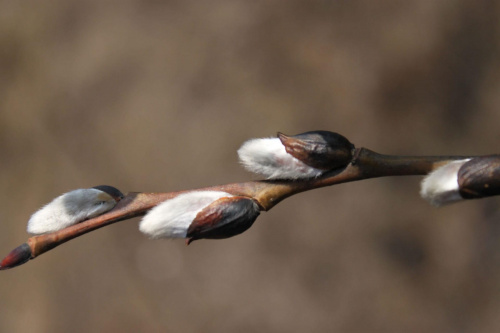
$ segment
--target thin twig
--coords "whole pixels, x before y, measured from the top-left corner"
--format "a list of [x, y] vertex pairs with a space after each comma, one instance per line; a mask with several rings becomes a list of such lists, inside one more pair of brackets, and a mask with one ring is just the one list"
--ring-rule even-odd
[[302, 180], [256, 181], [215, 186], [193, 190], [167, 193], [129, 193], [110, 211], [104, 214], [58, 231], [51, 233], [32, 237], [26, 242], [9, 253], [0, 264], [0, 270], [11, 268], [22, 264], [72, 239], [108, 225], [142, 215], [155, 206], [164, 201], [175, 197], [183, 193], [195, 191], [223, 191], [233, 195], [244, 196], [254, 199], [263, 211], [267, 211], [286, 198], [298, 193], [331, 185], [378, 177], [412, 175], [425, 175], [440, 166], [450, 161], [467, 158], [462, 156], [395, 156], [379, 154], [365, 148], [359, 148], [355, 150], [353, 160], [345, 168], [341, 168], [330, 171], [318, 178]]

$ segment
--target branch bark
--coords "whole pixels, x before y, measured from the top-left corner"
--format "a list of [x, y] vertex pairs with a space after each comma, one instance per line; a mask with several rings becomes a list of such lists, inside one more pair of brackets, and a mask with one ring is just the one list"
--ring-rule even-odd
[[318, 178], [302, 180], [253, 181], [214, 186], [192, 190], [164, 193], [149, 193], [133, 192], [129, 193], [111, 210], [104, 214], [52, 233], [31, 237], [24, 243], [9, 253], [0, 264], [0, 270], [8, 269], [22, 264], [72, 239], [108, 225], [143, 215], [149, 210], [165, 200], [171, 199], [181, 194], [194, 191], [222, 191], [235, 195], [249, 197], [256, 201], [262, 211], [267, 211], [283, 200], [298, 193], [337, 184], [378, 177], [416, 175], [425, 175], [437, 168], [451, 161], [471, 157], [457, 156], [394, 156], [380, 154], [365, 148], [356, 148], [352, 161], [345, 167], [329, 171]]

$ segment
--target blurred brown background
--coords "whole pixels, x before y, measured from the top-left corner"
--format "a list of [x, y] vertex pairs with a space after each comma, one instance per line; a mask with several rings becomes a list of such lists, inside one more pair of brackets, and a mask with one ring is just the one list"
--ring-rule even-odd
[[[457, 0], [383, 1], [69, 1], [0, 1], [0, 256], [27, 240], [25, 226], [30, 214], [59, 194], [77, 188], [109, 183], [125, 191], [171, 191], [255, 179], [238, 165], [236, 150], [246, 139], [274, 135], [278, 130], [290, 134], [319, 129], [340, 132], [357, 145], [392, 154], [477, 154], [500, 153], [500, 5], [498, 1]], [[199, 241], [186, 248], [183, 241], [150, 241], [137, 231], [137, 219], [113, 225], [70, 242], [17, 269], [0, 273], [0, 332], [499, 332], [500, 326], [500, 213], [498, 197], [435, 209], [419, 198], [419, 176], [370, 180], [323, 189], [289, 198], [261, 217], [247, 233], [224, 241]]]

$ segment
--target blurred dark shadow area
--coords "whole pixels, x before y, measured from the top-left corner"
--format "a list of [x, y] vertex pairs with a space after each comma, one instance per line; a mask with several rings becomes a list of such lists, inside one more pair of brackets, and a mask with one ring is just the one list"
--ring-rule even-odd
[[[491, 0], [411, 1], [153, 1], [0, 1], [0, 255], [4, 255], [27, 239], [26, 224], [31, 214], [53, 198], [69, 190], [107, 184], [125, 191], [165, 192], [256, 179], [238, 165], [236, 150], [246, 139], [324, 129], [340, 133], [356, 144], [387, 154], [458, 155], [499, 153], [500, 131], [500, 2]], [[19, 268], [0, 273], [0, 332], [500, 332], [500, 211], [498, 198], [466, 202], [439, 209], [430, 206], [419, 197], [419, 176], [368, 180], [321, 189], [289, 198], [265, 214], [244, 234], [224, 241], [203, 240], [186, 247], [183, 241], [149, 240], [137, 230], [138, 219], [122, 222], [73, 240]]]

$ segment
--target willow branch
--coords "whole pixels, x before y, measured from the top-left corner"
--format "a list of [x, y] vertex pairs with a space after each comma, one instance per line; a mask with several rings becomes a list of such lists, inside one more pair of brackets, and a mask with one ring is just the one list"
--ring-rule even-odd
[[164, 201], [175, 197], [186, 192], [199, 191], [223, 191], [233, 195], [248, 197], [256, 201], [262, 211], [268, 211], [281, 201], [297, 193], [338, 184], [372, 178], [392, 176], [415, 175], [425, 175], [440, 166], [454, 160], [464, 159], [464, 156], [395, 156], [379, 154], [365, 148], [357, 148], [354, 153], [354, 158], [346, 167], [333, 170], [326, 173], [320, 177], [305, 180], [253, 181], [215, 186], [194, 190], [164, 193], [145, 193], [135, 192], [129, 193], [111, 210], [104, 214], [58, 231], [52, 233], [31, 237], [26, 242], [9, 253], [0, 264], [0, 270], [14, 267], [22, 264], [70, 240], [111, 224], [144, 215], [147, 211]]

